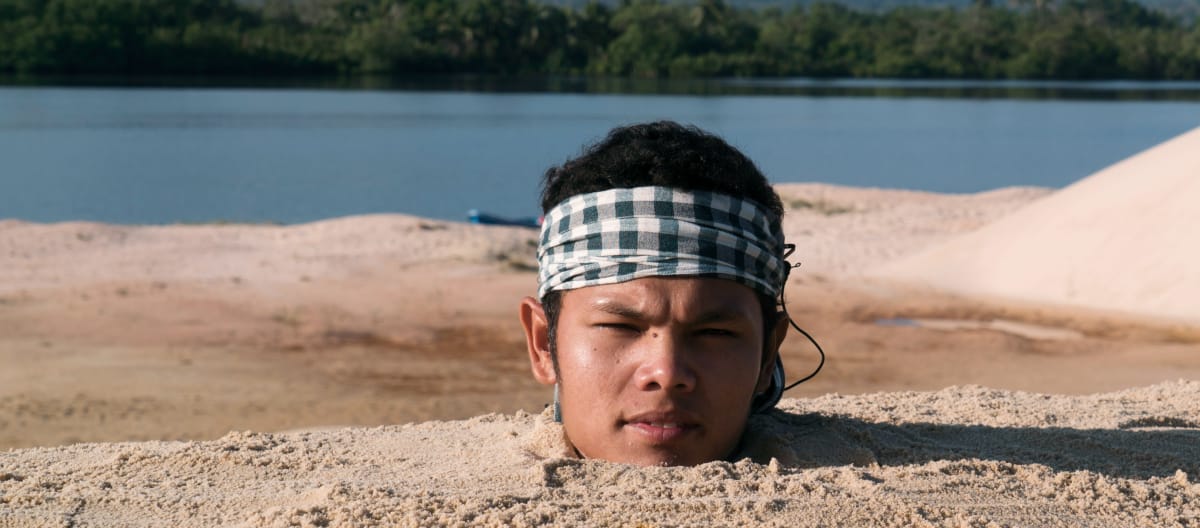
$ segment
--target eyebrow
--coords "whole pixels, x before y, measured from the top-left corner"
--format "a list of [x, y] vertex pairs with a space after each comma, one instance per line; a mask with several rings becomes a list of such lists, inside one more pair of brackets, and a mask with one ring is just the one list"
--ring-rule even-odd
[[597, 303], [593, 306], [596, 310], [620, 317], [637, 320], [644, 320], [649, 318], [644, 313], [632, 307], [610, 302]]

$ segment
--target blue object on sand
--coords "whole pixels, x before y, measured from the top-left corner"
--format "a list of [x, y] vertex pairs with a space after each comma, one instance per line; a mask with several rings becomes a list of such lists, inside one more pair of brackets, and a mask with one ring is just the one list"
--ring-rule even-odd
[[508, 218], [481, 212], [475, 208], [468, 211], [468, 222], [475, 224], [492, 225], [515, 226], [533, 228], [541, 228], [542, 217], [532, 217]]

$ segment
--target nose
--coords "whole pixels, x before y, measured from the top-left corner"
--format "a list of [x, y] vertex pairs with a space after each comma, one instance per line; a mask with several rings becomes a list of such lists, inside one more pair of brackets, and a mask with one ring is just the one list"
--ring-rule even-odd
[[641, 347], [640, 363], [635, 374], [635, 382], [640, 390], [648, 391], [663, 390], [686, 392], [693, 390], [697, 382], [694, 367], [690, 363], [686, 348], [679, 340], [664, 332], [648, 332]]

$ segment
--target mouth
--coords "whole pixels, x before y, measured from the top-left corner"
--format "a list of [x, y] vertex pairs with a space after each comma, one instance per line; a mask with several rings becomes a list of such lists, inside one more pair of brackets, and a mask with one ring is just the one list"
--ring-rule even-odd
[[655, 412], [636, 415], [622, 423], [623, 428], [629, 430], [638, 436], [655, 444], [664, 444], [676, 441], [699, 431], [700, 426], [696, 420], [678, 413], [659, 413]]

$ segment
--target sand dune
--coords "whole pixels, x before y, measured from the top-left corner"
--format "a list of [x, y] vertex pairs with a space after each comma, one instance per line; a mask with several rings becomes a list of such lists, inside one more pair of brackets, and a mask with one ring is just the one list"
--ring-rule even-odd
[[1200, 323], [1200, 199], [1200, 127], [1103, 170], [976, 231], [952, 239], [911, 256], [888, 263], [875, 270], [878, 275], [926, 283], [940, 289], [1032, 301], [1090, 307], [1172, 319], [1194, 324]]

